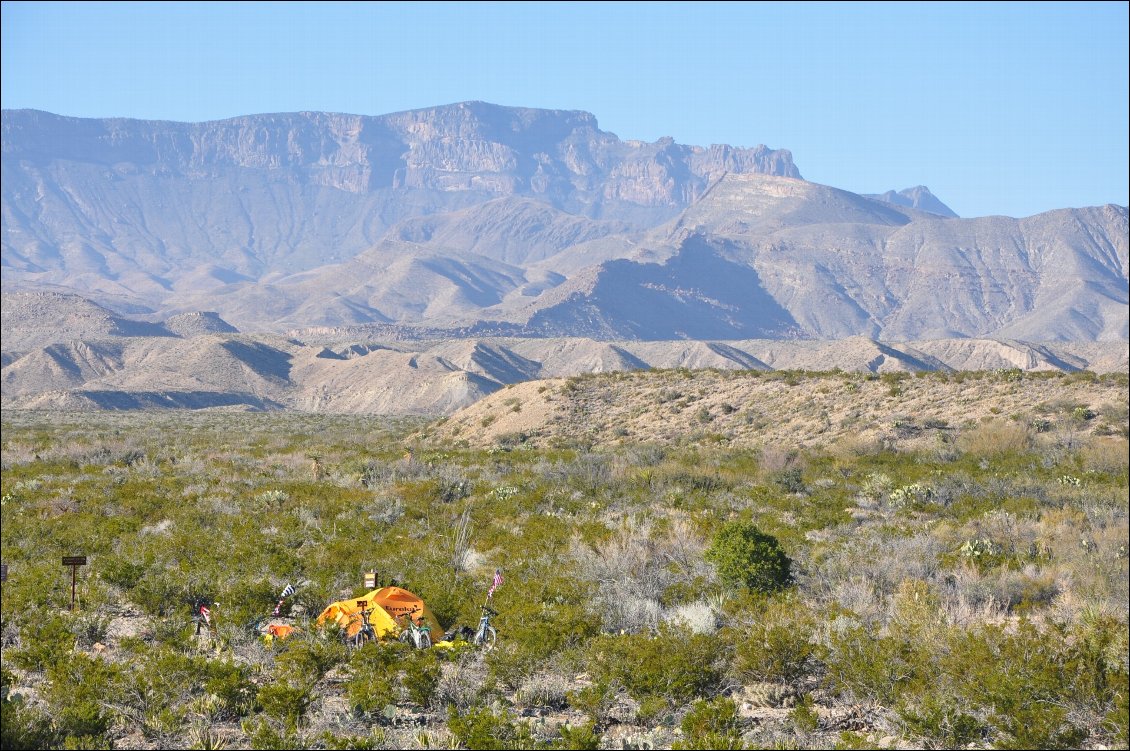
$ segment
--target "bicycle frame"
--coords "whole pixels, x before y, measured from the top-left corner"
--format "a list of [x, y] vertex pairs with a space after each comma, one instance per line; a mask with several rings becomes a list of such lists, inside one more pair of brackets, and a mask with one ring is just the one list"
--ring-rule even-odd
[[417, 611], [412, 611], [404, 614], [405, 627], [401, 634], [401, 640], [411, 644], [416, 648], [421, 649], [425, 649], [431, 646], [430, 626], [426, 623], [421, 624], [416, 622], [412, 616]]
[[491, 624], [491, 618], [498, 613], [487, 606], [481, 606], [483, 613], [480, 619], [478, 628], [473, 638], [472, 643], [487, 650], [492, 649], [497, 639], [497, 631]]

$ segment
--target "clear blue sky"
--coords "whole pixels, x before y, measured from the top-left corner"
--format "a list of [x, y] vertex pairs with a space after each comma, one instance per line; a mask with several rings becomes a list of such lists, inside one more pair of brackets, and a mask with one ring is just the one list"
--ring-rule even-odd
[[75, 3], [3, 2], [0, 97], [4, 108], [35, 108], [66, 115], [202, 121], [255, 113], [318, 110], [374, 115], [473, 99], [514, 106], [588, 110], [603, 128], [629, 140], [673, 136], [680, 144], [788, 147], [805, 178], [858, 192], [879, 192], [924, 184], [962, 216], [997, 214], [1021, 216], [1069, 206], [1128, 203], [1128, 59], [1128, 3], [1109, 3], [472, 3]]

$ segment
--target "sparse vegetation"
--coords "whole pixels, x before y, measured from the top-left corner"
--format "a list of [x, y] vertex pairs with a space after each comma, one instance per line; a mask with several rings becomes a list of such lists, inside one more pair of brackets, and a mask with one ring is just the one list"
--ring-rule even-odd
[[[236, 413], [3, 413], [1, 554], [10, 571], [3, 590], [3, 747], [540, 747], [875, 747], [883, 738], [910, 747], [1123, 747], [1127, 744], [1128, 494], [1126, 411], [1105, 401], [1047, 397], [984, 422], [923, 413], [900, 403], [921, 384], [952, 385], [960, 374], [881, 380], [834, 372], [822, 397], [852, 399], [874, 386], [884, 400], [893, 385], [901, 391], [883, 426], [897, 418], [917, 429], [836, 439], [825, 447], [672, 436], [660, 439], [635, 425], [612, 442], [517, 434], [478, 448], [421, 437], [437, 427], [422, 420]], [[420, 652], [398, 644], [370, 644], [348, 652], [333, 633], [312, 628], [312, 620], [327, 603], [362, 593], [361, 572], [373, 569], [423, 596], [444, 626], [475, 624], [495, 567], [507, 576], [493, 597], [500, 644], [488, 654], [458, 647]], [[755, 408], [759, 419], [775, 420], [774, 407], [716, 395], [701, 378], [741, 383], [741, 374], [662, 373], [647, 403], [660, 410], [686, 399], [688, 429], [728, 431]], [[271, 611], [287, 582], [301, 584], [287, 611], [302, 633], [284, 642], [266, 643], [248, 627]], [[967, 386], [1035, 389], [1064, 377], [1006, 373], [961, 376]], [[198, 597], [217, 602], [215, 635], [193, 634], [190, 605]], [[756, 380], [812, 398], [811, 374], [795, 372]], [[70, 578], [59, 557], [80, 554], [90, 559], [79, 571], [78, 610], [70, 613]], [[527, 395], [509, 415], [526, 416], [536, 408]], [[605, 381], [574, 381], [572, 399]]]

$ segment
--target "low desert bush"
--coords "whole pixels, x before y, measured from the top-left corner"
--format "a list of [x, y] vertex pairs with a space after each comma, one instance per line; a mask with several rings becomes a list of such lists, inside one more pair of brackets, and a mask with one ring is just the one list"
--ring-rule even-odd
[[638, 701], [657, 700], [673, 707], [701, 698], [710, 698], [720, 690], [727, 650], [725, 643], [712, 635], [695, 634], [662, 626], [656, 634], [614, 635], [601, 635], [590, 641], [586, 649], [586, 665], [595, 682], [620, 686]]
[[979, 458], [997, 458], [1005, 455], [1022, 453], [1031, 448], [1033, 441], [1031, 431], [1027, 426], [1001, 421], [991, 421], [964, 432], [958, 438], [957, 445], [965, 454]]
[[676, 749], [741, 749], [745, 747], [741, 734], [741, 726], [735, 702], [727, 697], [719, 697], [709, 700], [696, 700], [680, 723], [683, 737], [672, 746]]
[[773, 597], [758, 597], [740, 605], [740, 610], [731, 617], [735, 622], [733, 671], [743, 683], [758, 682], [793, 683], [815, 671], [822, 649], [816, 636], [816, 629], [820, 621], [818, 615], [812, 611], [796, 596]]

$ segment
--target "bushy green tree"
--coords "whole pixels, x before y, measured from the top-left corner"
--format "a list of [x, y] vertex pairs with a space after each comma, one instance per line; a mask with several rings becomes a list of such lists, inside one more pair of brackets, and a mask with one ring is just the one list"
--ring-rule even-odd
[[724, 583], [731, 587], [748, 589], [761, 592], [772, 592], [786, 587], [791, 582], [791, 561], [781, 548], [777, 539], [763, 532], [750, 522], [730, 522], [723, 526], [715, 536], [705, 555], [706, 559], [713, 563]]

